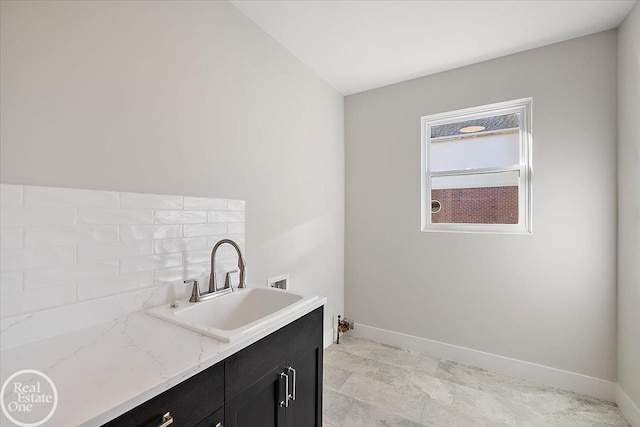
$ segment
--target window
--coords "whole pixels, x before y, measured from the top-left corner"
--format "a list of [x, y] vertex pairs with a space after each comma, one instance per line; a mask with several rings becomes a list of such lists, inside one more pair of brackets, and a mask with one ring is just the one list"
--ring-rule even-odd
[[531, 171], [531, 98], [426, 116], [421, 118], [422, 134], [422, 231], [481, 232], [530, 234], [532, 230]]

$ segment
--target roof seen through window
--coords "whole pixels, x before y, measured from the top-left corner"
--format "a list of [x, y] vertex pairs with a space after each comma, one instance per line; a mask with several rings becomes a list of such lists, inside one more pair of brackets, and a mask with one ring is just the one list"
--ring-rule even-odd
[[431, 127], [431, 139], [441, 138], [455, 136], [461, 136], [465, 134], [460, 132], [460, 129], [466, 128], [470, 126], [481, 126], [485, 128], [482, 131], [483, 133], [508, 129], [519, 128], [519, 113], [512, 113], [503, 115], [481, 118], [477, 119], [439, 125]]

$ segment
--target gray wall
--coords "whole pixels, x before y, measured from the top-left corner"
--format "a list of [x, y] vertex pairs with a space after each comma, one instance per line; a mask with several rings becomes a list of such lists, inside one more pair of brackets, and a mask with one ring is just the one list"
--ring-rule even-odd
[[1, 32], [1, 182], [240, 199], [247, 200], [246, 255], [250, 282], [266, 285], [266, 277], [290, 272], [293, 289], [325, 295], [329, 298], [325, 327], [332, 325], [330, 317], [343, 311], [344, 171], [343, 97], [321, 80], [235, 8], [224, 2], [2, 2]]
[[620, 386], [640, 408], [640, 319], [640, 132], [637, 121], [640, 117], [640, 7], [637, 3], [619, 30], [619, 80], [618, 103], [619, 125], [618, 181], [619, 189], [618, 222], [618, 381]]
[[[615, 381], [616, 371], [616, 124], [617, 33], [613, 30], [346, 97], [345, 102], [346, 179], [346, 273], [345, 314], [355, 322]], [[533, 236], [420, 232], [420, 116], [525, 97], [533, 96]]]

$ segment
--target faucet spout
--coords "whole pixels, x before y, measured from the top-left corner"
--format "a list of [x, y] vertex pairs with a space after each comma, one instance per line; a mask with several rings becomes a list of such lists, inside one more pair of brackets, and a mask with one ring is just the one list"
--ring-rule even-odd
[[237, 288], [246, 288], [245, 275], [246, 263], [243, 256], [241, 251], [237, 243], [230, 239], [222, 239], [216, 243], [212, 250], [211, 259], [211, 272], [209, 286], [209, 292], [216, 292], [217, 288], [216, 278], [215, 271], [215, 256], [218, 249], [221, 245], [226, 244], [230, 244], [236, 250], [238, 257], [239, 279], [240, 281]]

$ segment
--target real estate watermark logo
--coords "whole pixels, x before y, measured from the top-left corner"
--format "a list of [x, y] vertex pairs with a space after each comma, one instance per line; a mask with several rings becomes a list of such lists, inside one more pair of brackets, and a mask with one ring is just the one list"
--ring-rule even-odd
[[16, 372], [3, 383], [0, 393], [0, 400], [2, 412], [12, 422], [21, 427], [34, 427], [41, 426], [53, 416], [58, 403], [58, 394], [54, 383], [48, 376], [37, 370], [27, 369]]

